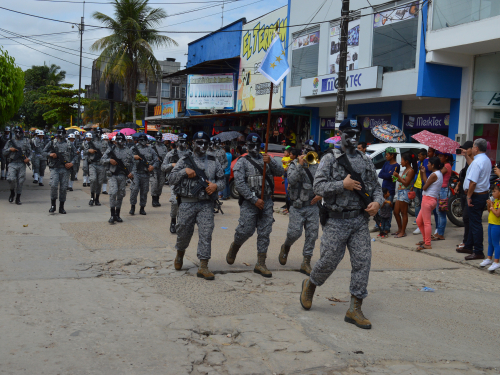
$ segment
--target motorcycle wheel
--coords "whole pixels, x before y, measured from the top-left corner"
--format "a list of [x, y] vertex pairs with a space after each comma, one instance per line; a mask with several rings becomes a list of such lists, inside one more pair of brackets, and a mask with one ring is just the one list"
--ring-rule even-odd
[[461, 227], [465, 226], [464, 225], [462, 217], [462, 210], [460, 198], [457, 194], [448, 198], [448, 207], [447, 216], [450, 221], [455, 225]]
[[410, 202], [409, 206], [408, 204], [408, 214], [412, 216], [415, 216], [415, 199], [413, 199]]

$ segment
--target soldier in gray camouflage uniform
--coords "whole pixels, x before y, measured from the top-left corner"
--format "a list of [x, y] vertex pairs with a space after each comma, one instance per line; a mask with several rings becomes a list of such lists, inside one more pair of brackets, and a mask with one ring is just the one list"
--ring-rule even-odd
[[122, 223], [123, 221], [120, 216], [120, 213], [123, 199], [126, 195], [126, 184], [127, 178], [133, 178], [132, 170], [133, 158], [132, 151], [126, 145], [126, 139], [124, 134], [118, 133], [116, 136], [116, 146], [112, 146], [106, 151], [101, 159], [101, 163], [107, 168], [107, 173], [109, 177], [109, 184], [110, 204], [111, 216], [108, 222], [113, 225], [116, 222]]
[[[314, 186], [314, 193], [323, 197], [327, 211], [327, 220], [323, 228], [320, 251], [320, 259], [316, 262], [309, 279], [304, 280], [302, 287], [300, 302], [305, 309], [310, 309], [316, 286], [321, 286], [334, 271], [344, 256], [347, 245], [349, 251], [352, 269], [350, 290], [351, 294], [351, 304], [344, 320], [364, 329], [371, 329], [371, 323], [363, 314], [361, 310], [362, 301], [368, 294], [367, 287], [371, 262], [371, 245], [368, 224], [368, 215], [374, 216], [378, 211], [384, 199], [378, 180], [374, 165], [368, 156], [356, 149], [362, 127], [357, 121], [345, 119], [338, 128], [342, 131], [342, 152], [335, 149], [323, 156], [315, 177]], [[340, 158], [347, 158], [354, 172], [361, 174], [361, 181], [357, 180], [352, 179], [345, 166], [341, 164]], [[366, 193], [372, 197], [373, 201], [366, 207], [356, 190], [360, 191], [362, 187], [361, 182], [365, 185]]]
[[135, 214], [135, 206], [137, 202], [137, 197], [140, 191], [140, 209], [139, 214], [146, 215], [146, 213], [144, 209], [147, 203], [147, 196], [149, 189], [149, 183], [150, 175], [154, 170], [160, 166], [157, 155], [149, 145], [148, 147], [146, 134], [141, 134], [138, 138], [138, 144], [131, 149], [134, 156], [134, 160], [132, 172], [134, 178], [131, 187], [130, 200], [131, 208], [129, 212], [130, 216]]
[[[252, 133], [247, 136], [247, 146], [249, 155], [238, 160], [233, 169], [236, 188], [240, 196], [240, 214], [239, 223], [236, 229], [233, 242], [226, 257], [227, 264], [233, 264], [240, 248], [254, 233], [257, 228], [257, 244], [258, 260], [253, 272], [269, 278], [273, 275], [267, 268], [265, 263], [273, 222], [273, 205], [272, 196], [274, 192], [274, 176], [281, 176], [285, 173], [282, 165], [266, 154], [260, 155], [261, 138], [256, 133]], [[261, 200], [262, 174], [264, 163], [267, 163], [264, 200]], [[254, 163], [261, 169], [254, 167]]]
[[216, 136], [217, 137], [213, 137], [215, 155], [221, 166], [224, 171], [227, 167], [228, 162], [224, 148], [221, 146], [221, 142], [220, 138]]
[[84, 149], [84, 155], [87, 159], [89, 167], [89, 175], [91, 191], [91, 198], [89, 201], [89, 206], [100, 206], [101, 204], [99, 200], [103, 183], [104, 183], [106, 171], [105, 167], [101, 163], [101, 158], [103, 154], [107, 149], [107, 144], [100, 139], [102, 135], [102, 128], [97, 127], [94, 133], [95, 137], [88, 141]]
[[81, 153], [82, 157], [82, 161], [83, 183], [83, 187], [87, 187], [90, 186], [89, 174], [89, 170], [88, 155], [84, 155], [84, 151], [88, 146], [89, 141], [91, 141], [93, 137], [92, 133], [88, 132], [87, 134], [86, 132], [85, 138], [81, 145], [79, 150], [76, 150]]
[[[43, 157], [48, 158], [48, 162], [50, 171], [51, 201], [51, 207], [49, 210], [50, 213], [54, 213], [56, 209], [56, 201], [59, 195], [60, 206], [59, 209], [59, 213], [66, 214], [64, 207], [67, 192], [68, 182], [68, 176], [76, 158], [76, 151], [74, 147], [65, 137], [66, 131], [63, 126], [58, 126], [55, 140], [48, 142], [42, 154]], [[57, 157], [59, 153], [60, 158]]]
[[[8, 140], [12, 138], [10, 126], [6, 126], [4, 130], [4, 135], [3, 133], [0, 137], [0, 149], [3, 150]], [[1, 173], [1, 180], [5, 180], [7, 175], [8, 163], [8, 162], [7, 158], [3, 155], [3, 151], [0, 155]]]
[[[108, 134], [105, 133], [101, 135], [101, 140], [103, 144], [103, 153], [108, 150], [111, 144], [112, 144], [110, 140], [109, 139]], [[108, 195], [107, 188], [108, 178], [107, 173], [104, 173], [104, 177], [102, 187], [102, 194]]]
[[[285, 265], [287, 261], [288, 254], [292, 245], [301, 237], [303, 229], [305, 229], [305, 241], [303, 249], [303, 261], [300, 268], [300, 272], [309, 276], [311, 272], [311, 267], [310, 262], [318, 235], [319, 227], [319, 208], [317, 204], [321, 199], [321, 196], [315, 195], [313, 189], [314, 177], [319, 166], [315, 162], [307, 165], [304, 155], [299, 155], [289, 166], [287, 171], [288, 191], [291, 203], [292, 203], [289, 211], [289, 222], [286, 239], [280, 250], [279, 260], [280, 264]], [[312, 139], [305, 143], [305, 152], [317, 152], [318, 148], [317, 144]], [[292, 153], [300, 154], [299, 150], [293, 149]]]
[[157, 155], [160, 164], [158, 168], [156, 168], [150, 180], [151, 184], [152, 206], [155, 207], [161, 207], [159, 200], [162, 193], [163, 186], [165, 185], [165, 172], [161, 170], [161, 165], [162, 165], [169, 150], [162, 140], [162, 133], [158, 131], [155, 136], [156, 140], [156, 143], [153, 147], [153, 149]]
[[48, 139], [45, 139], [44, 131], [38, 130], [35, 137], [31, 140], [32, 148], [32, 162], [34, 174], [34, 179], [33, 183], [38, 183], [39, 186], [43, 186], [43, 180], [47, 164], [47, 160], [42, 154], [46, 144], [50, 142]]
[[[207, 280], [214, 280], [214, 275], [208, 268], [208, 262], [211, 256], [211, 249], [212, 235], [214, 228], [214, 219], [213, 204], [211, 196], [217, 196], [217, 191], [223, 190], [225, 185], [224, 174], [219, 162], [212, 156], [206, 154], [210, 138], [205, 132], [196, 132], [193, 138], [195, 148], [193, 155], [185, 156], [177, 162], [169, 177], [169, 184], [174, 187], [174, 191], [180, 198], [179, 214], [176, 229], [178, 235], [176, 245], [177, 255], [174, 262], [175, 270], [181, 270], [183, 262], [183, 257], [193, 235], [195, 224], [198, 224], [199, 241], [197, 251], [197, 256], [200, 261], [200, 266], [196, 275]], [[203, 183], [195, 170], [197, 168], [205, 174], [207, 181]], [[193, 193], [193, 189], [200, 183], [204, 184], [197, 194]]]
[[22, 189], [26, 176], [26, 165], [30, 162], [31, 154], [31, 147], [29, 139], [24, 138], [24, 132], [20, 126], [16, 126], [14, 129], [14, 137], [8, 140], [3, 149], [3, 156], [9, 160], [9, 166], [7, 176], [11, 193], [9, 198], [9, 202], [13, 202], [15, 197], [16, 199], [15, 204], [21, 205], [20, 197], [22, 193]]
[[[191, 155], [191, 151], [187, 148], [188, 136], [183, 133], [178, 135], [178, 139], [176, 144], [174, 143], [171, 144], [172, 150], [168, 152], [162, 164], [161, 169], [164, 172], [168, 175], [172, 170], [180, 159], [187, 155]], [[176, 224], [178, 213], [178, 209], [179, 207], [177, 202], [176, 195], [173, 191], [173, 187], [170, 185], [171, 195], [170, 200], [171, 204], [171, 208], [170, 217], [171, 215], [170, 232], [174, 235], [176, 232]]]

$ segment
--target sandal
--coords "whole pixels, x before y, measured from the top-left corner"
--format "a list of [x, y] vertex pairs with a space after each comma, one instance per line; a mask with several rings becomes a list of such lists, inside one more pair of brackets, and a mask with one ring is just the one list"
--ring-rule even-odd
[[401, 235], [401, 234], [396, 235], [394, 238], [402, 238], [407, 236], [406, 232], [405, 234]]
[[421, 241], [415, 244], [418, 246], [421, 246], [425, 244], [425, 241]]
[[433, 235], [431, 235], [431, 240], [434, 241], [445, 240], [445, 238], [440, 238]]
[[457, 245], [456, 249], [461, 249], [465, 247], [465, 244], [463, 243], [458, 245]]
[[418, 246], [416, 250], [416, 251], [420, 251], [430, 249], [432, 249], [432, 246], [426, 247], [426, 245], [420, 245], [422, 246]]
[[396, 233], [391, 233], [392, 237], [393, 236], [399, 235], [399, 232], [394, 232]]

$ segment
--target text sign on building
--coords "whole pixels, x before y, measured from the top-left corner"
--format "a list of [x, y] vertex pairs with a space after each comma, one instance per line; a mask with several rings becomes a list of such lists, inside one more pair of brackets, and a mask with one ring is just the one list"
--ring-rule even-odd
[[230, 73], [228, 74], [198, 75], [188, 75], [187, 109], [201, 110], [220, 109], [226, 109], [230, 110], [234, 109], [234, 91], [235, 87], [234, 82], [234, 75]]
[[162, 107], [161, 118], [164, 119], [174, 118], [177, 117], [178, 101], [174, 100], [175, 101], [169, 101], [162, 103]]
[[360, 119], [362, 124], [365, 129], [372, 129], [376, 126], [381, 125], [390, 124], [391, 120], [391, 115], [365, 115], [361, 116], [357, 116], [358, 121]]
[[424, 129], [443, 130], [448, 129], [449, 125], [449, 114], [429, 114], [425, 115], [404, 115], [404, 129], [418, 129], [416, 130]]
[[[349, 92], [378, 89], [382, 89], [382, 81], [383, 67], [370, 67], [362, 69], [349, 71], [346, 76], [346, 91]], [[301, 80], [301, 96], [304, 97], [337, 94], [338, 89], [338, 74], [330, 74], [328, 75], [305, 79]]]
[[160, 105], [154, 107], [154, 116], [160, 116], [162, 112], [162, 106]]

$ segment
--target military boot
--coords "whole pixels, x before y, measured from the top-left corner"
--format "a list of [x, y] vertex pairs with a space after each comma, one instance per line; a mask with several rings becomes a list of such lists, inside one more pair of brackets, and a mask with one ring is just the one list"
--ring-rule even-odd
[[131, 208], [129, 212], [130, 215], [134, 215], [135, 213], [135, 205], [131, 205]]
[[170, 227], [170, 233], [175, 234], [176, 232], [176, 218], [172, 218], [171, 220]]
[[182, 268], [183, 263], [183, 259], [185, 252], [186, 251], [177, 251], [177, 254], [174, 261], [174, 266], [176, 270], [181, 270]]
[[89, 202], [89, 205], [92, 206], [94, 205], [95, 195], [94, 193], [91, 193], [91, 198]]
[[120, 210], [121, 210], [120, 208], [116, 208], [115, 211], [115, 216], [114, 218], [116, 222], [120, 223], [124, 222], [123, 221], [120, 216]]
[[94, 204], [97, 206], [101, 206], [101, 204], [99, 200], [100, 194], [96, 194], [95, 196], [95, 200]]
[[288, 254], [290, 250], [290, 246], [283, 244], [281, 247], [280, 253], [279, 256], [279, 263], [282, 265], [286, 265]]
[[146, 215], [145, 208], [146, 207], [142, 206], [140, 208], [139, 214], [142, 215]]
[[267, 255], [266, 253], [258, 253], [258, 260], [256, 264], [254, 269], [254, 273], [260, 274], [264, 277], [268, 278], [272, 277], [272, 272], [267, 269], [265, 262]]
[[49, 213], [54, 213], [56, 209], [56, 200], [51, 200], [51, 208], [49, 209]]
[[15, 202], [17, 205], [21, 205], [22, 203], [20, 200], [20, 198], [21, 194], [17, 194], [16, 196], [16, 200]]
[[214, 275], [208, 268], [208, 260], [200, 260], [200, 266], [197, 272], [197, 277], [203, 278], [206, 280], [214, 280]]
[[161, 205], [159, 201], [160, 197], [161, 196], [156, 196], [156, 203], [157, 207], [161, 207]]
[[16, 193], [15, 195], [15, 190], [11, 190], [11, 193], [8, 200], [9, 200], [9, 201], [11, 204], [14, 200]]
[[300, 297], [300, 302], [303, 308], [307, 310], [311, 309], [314, 294], [316, 287], [310, 280], [311, 279], [305, 279], [303, 282], [302, 287], [302, 291]]
[[311, 259], [311, 256], [305, 256], [303, 257], [303, 261], [302, 263], [299, 271], [302, 273], [308, 275], [306, 276], [310, 276], [311, 271], [312, 271], [310, 263]]
[[152, 207], [157, 207], [156, 202], [156, 196], [152, 196]]
[[108, 219], [108, 223], [113, 224], [115, 223], [115, 217], [116, 213], [115, 208], [111, 208], [110, 210], [111, 212], [111, 216], [109, 220]]
[[230, 248], [226, 256], [226, 260], [228, 264], [232, 265], [235, 262], [237, 254], [240, 248], [240, 245], [236, 245], [233, 241], [230, 246]]
[[358, 327], [364, 329], [371, 329], [371, 323], [364, 315], [361, 309], [362, 304], [363, 300], [358, 298], [353, 295], [351, 295], [350, 307], [347, 312], [344, 320], [349, 323], [354, 324]]
[[66, 214], [66, 212], [64, 208], [64, 202], [62, 201], [60, 201], [59, 213], [62, 214]]

